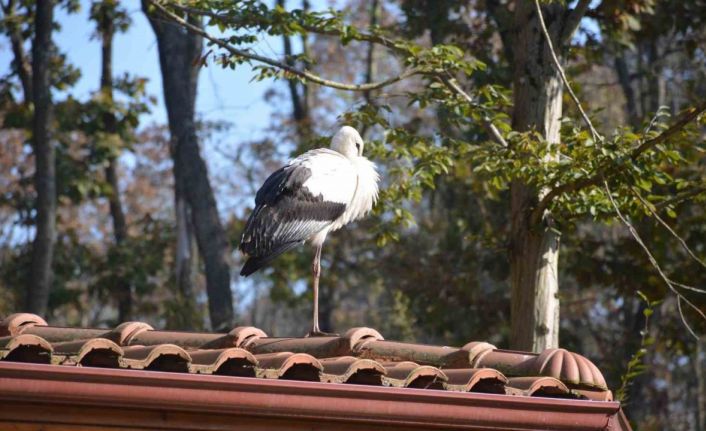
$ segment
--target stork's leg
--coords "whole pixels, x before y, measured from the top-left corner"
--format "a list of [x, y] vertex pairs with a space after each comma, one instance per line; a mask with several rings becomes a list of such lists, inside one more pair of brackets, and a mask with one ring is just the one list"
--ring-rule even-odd
[[313, 307], [313, 325], [311, 333], [308, 335], [315, 335], [321, 333], [319, 326], [318, 317], [318, 299], [319, 283], [321, 268], [320, 262], [322, 247], [322, 245], [317, 245], [316, 248], [312, 265], [313, 287], [314, 302]]
[[313, 285], [314, 302], [313, 309], [313, 324], [312, 329], [308, 336], [326, 336], [337, 335], [323, 332], [319, 329], [318, 314], [319, 281], [321, 270], [320, 260], [321, 258], [322, 245], [317, 245], [316, 248], [314, 258], [312, 265]]

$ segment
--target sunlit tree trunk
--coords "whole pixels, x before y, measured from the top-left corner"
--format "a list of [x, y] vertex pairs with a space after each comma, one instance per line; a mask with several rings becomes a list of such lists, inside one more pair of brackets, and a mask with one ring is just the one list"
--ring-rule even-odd
[[[510, 252], [511, 274], [511, 348], [536, 352], [558, 346], [559, 330], [558, 263], [560, 236], [552, 225], [551, 216], [547, 213], [540, 223], [532, 223], [529, 215], [543, 192], [516, 180], [511, 185], [511, 247]], [[562, 83], [554, 65], [532, 1], [516, 2], [515, 19], [516, 36], [513, 48], [513, 83], [514, 105], [512, 120], [514, 130], [519, 131], [537, 130], [549, 143], [558, 144], [560, 139], [560, 118], [562, 114]], [[545, 20], [556, 47], [562, 47], [561, 36], [566, 9], [557, 3], [543, 7]]]
[[36, 191], [36, 223], [36, 234], [33, 242], [31, 268], [25, 306], [26, 311], [46, 316], [50, 291], [53, 279], [52, 263], [56, 238], [56, 191], [55, 154], [51, 132], [53, 117], [50, 82], [50, 63], [52, 52], [53, 11], [54, 3], [50, 0], [38, 0], [35, 7], [36, 13], [34, 23], [35, 34], [32, 46], [32, 90], [34, 109], [32, 129], [32, 141], [35, 159], [34, 183]]
[[[209, 182], [206, 165], [200, 154], [195, 117], [195, 102], [202, 47], [202, 39], [173, 24], [151, 16], [148, 10], [148, 4], [143, 1], [143, 9], [148, 16], [157, 39], [165, 100], [168, 116], [169, 126], [174, 148], [175, 171], [180, 172], [177, 180], [183, 185], [192, 219], [199, 251], [205, 263], [206, 280], [211, 324], [214, 330], [222, 330], [228, 328], [234, 321], [232, 294], [230, 288], [229, 248], [226, 233], [220, 221], [213, 191]], [[194, 24], [201, 25], [197, 20], [189, 18]]]

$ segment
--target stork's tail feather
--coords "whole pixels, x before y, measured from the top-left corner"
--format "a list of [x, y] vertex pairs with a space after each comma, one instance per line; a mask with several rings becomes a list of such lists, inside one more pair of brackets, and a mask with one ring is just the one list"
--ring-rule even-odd
[[301, 243], [299, 240], [294, 242], [289, 242], [281, 245], [271, 251], [267, 255], [261, 256], [250, 256], [245, 263], [240, 272], [240, 275], [247, 277], [265, 266], [283, 253], [295, 247]]

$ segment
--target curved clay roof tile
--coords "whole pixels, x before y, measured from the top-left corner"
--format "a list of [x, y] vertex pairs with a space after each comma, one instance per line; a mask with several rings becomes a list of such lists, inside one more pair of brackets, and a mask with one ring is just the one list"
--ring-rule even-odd
[[586, 358], [579, 354], [568, 351], [564, 349], [545, 349], [534, 361], [530, 369], [534, 374], [553, 377], [569, 384], [607, 389], [606, 383], [604, 378], [596, 366]]
[[0, 321], [0, 337], [5, 336], [13, 336], [21, 334], [22, 330], [27, 327], [36, 325], [47, 326], [46, 321], [36, 314], [26, 313], [15, 313]]
[[53, 350], [52, 345], [47, 341], [39, 336], [28, 334], [21, 334], [6, 340], [4, 347], [0, 348], [0, 359], [11, 361], [39, 363], [50, 363]]

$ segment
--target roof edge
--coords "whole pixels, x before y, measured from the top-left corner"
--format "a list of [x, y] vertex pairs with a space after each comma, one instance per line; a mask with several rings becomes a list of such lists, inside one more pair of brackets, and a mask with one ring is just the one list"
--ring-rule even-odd
[[[150, 409], [164, 411], [217, 413], [225, 415], [251, 417], [307, 418], [332, 423], [358, 424], [364, 429], [383, 424], [405, 428], [446, 429], [467, 429], [508, 428], [519, 430], [547, 429], [602, 430], [614, 422], [621, 409], [619, 403], [467, 393], [311, 382], [254, 379], [239, 377], [199, 375], [113, 369], [60, 367], [38, 364], [16, 363], [0, 363], [0, 400], [18, 402], [88, 406], [117, 409]], [[272, 397], [276, 393], [278, 407], [272, 408]], [[553, 420], [546, 421], [549, 413]]]

